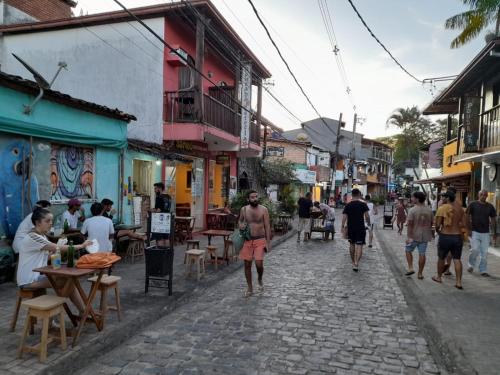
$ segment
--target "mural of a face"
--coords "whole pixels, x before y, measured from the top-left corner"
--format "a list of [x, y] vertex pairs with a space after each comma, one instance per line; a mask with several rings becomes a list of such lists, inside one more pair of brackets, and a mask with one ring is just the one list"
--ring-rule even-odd
[[4, 234], [9, 238], [13, 238], [19, 224], [24, 217], [23, 212], [23, 197], [24, 199], [24, 214], [30, 213], [30, 208], [39, 200], [38, 182], [36, 177], [33, 173], [30, 180], [28, 179], [29, 173], [29, 157], [30, 149], [29, 142], [22, 140], [18, 140], [8, 144], [0, 152], [0, 222]]

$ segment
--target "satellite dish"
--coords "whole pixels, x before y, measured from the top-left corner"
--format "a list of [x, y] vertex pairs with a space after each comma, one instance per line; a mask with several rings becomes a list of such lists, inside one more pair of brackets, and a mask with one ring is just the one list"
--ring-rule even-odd
[[296, 139], [299, 141], [307, 141], [308, 139], [309, 138], [307, 134], [300, 132], [302, 133], [297, 134]]
[[12, 53], [12, 54], [27, 70], [31, 72], [34, 78], [37, 83], [42, 89], [46, 90], [50, 88], [50, 84], [45, 80], [41, 74], [40, 74], [33, 68], [19, 57], [16, 54]]

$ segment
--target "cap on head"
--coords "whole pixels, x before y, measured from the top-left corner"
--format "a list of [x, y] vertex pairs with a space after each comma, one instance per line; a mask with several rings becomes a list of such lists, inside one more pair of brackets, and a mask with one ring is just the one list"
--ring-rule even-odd
[[70, 207], [77, 206], [81, 206], [82, 202], [79, 200], [75, 198], [73, 198], [68, 201], [68, 206]]

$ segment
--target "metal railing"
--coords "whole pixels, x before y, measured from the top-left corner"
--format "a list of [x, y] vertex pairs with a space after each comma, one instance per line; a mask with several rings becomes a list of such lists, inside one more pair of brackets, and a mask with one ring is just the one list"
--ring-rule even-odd
[[500, 105], [498, 105], [481, 114], [480, 146], [481, 149], [493, 147], [500, 146]]
[[[197, 113], [195, 103], [196, 98], [194, 89], [184, 91], [172, 91], [166, 92], [164, 97], [165, 119], [166, 122], [201, 122], [222, 130], [228, 133], [239, 137], [241, 133], [241, 114], [235, 110], [209, 95], [205, 94], [203, 96], [204, 111], [203, 118]], [[255, 122], [250, 123], [250, 141], [260, 145], [260, 130]]]

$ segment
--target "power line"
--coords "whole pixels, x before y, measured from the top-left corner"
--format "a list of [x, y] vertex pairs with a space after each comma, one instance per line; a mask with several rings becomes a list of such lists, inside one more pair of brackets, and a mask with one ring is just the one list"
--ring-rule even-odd
[[112, 0], [117, 4], [130, 16], [139, 23], [145, 28], [162, 43], [173, 53], [179, 57], [182, 61], [206, 80], [219, 89], [220, 92], [227, 97], [240, 108], [245, 111], [252, 115], [252, 110], [244, 107], [236, 100], [230, 95], [223, 90], [214, 82], [202, 72], [196, 68], [193, 63], [183, 56], [151, 28], [127, 8], [118, 0]]
[[254, 12], [260, 23], [264, 29], [267, 35], [287, 69], [302, 93], [320, 119], [324, 122], [327, 127], [328, 127], [326, 123], [304, 90], [294, 74], [285, 58], [283, 56], [279, 48], [276, 44], [269, 31], [259, 14], [252, 1], [253, 0], [248, 0]]
[[363, 24], [370, 34], [377, 42], [387, 53], [396, 64], [408, 75], [415, 80], [420, 83], [423, 83], [423, 81], [417, 78], [412, 74], [405, 68], [402, 65], [392, 54], [385, 46], [376, 36], [374, 33], [367, 24], [353, 3], [352, 0], [346, 0], [348, 1], [360, 20]]

